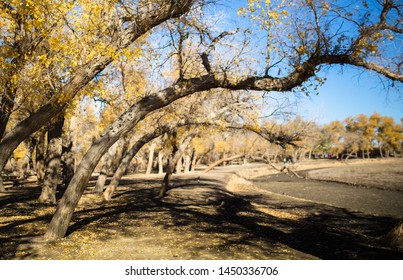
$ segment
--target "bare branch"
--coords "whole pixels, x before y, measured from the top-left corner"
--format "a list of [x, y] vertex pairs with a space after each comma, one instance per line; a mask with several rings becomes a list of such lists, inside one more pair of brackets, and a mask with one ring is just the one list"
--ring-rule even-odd
[[200, 54], [202, 61], [202, 63], [204, 67], [208, 73], [211, 73], [211, 68], [208, 56], [213, 49], [215, 48], [215, 44], [221, 40], [223, 38], [229, 35], [233, 35], [237, 33], [239, 30], [239, 28], [236, 28], [238, 29], [228, 32], [223, 32], [213, 39], [212, 40], [211, 44], [209, 46], [206, 51]]

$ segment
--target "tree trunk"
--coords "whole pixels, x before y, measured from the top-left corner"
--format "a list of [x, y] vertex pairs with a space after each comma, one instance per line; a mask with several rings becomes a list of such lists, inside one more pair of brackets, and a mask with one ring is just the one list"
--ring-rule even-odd
[[3, 183], [3, 179], [0, 173], [0, 193], [6, 192], [6, 190]]
[[117, 170], [117, 169], [128, 150], [129, 143], [130, 141], [131, 140], [126, 137], [120, 139], [117, 144], [115, 155], [112, 157], [111, 166], [110, 170], [115, 171], [113, 170]]
[[378, 143], [379, 151], [382, 159], [384, 156], [383, 155], [382, 148], [382, 144], [380, 143]]
[[146, 172], [147, 175], [151, 174], [154, 158], [155, 144], [156, 143], [151, 143], [151, 145], [149, 147], [149, 151], [148, 162]]
[[125, 174], [130, 163], [134, 157], [141, 148], [151, 140], [155, 138], [148, 137], [150, 138], [144, 137], [142, 137], [136, 142], [126, 154], [120, 163], [111, 180], [111, 181], [108, 186], [104, 192], [103, 197], [105, 201], [110, 201], [119, 184], [120, 181], [124, 174]]
[[118, 140], [120, 134], [105, 133], [105, 134], [95, 141], [82, 160], [79, 165], [70, 183], [58, 205], [58, 206], [54, 215], [45, 234], [45, 238], [49, 240], [54, 240], [63, 237], [66, 232], [75, 208], [78, 202], [87, 186], [87, 184], [92, 173], [102, 156], [113, 143]]
[[159, 193], [158, 197], [156, 198], [160, 199], [164, 197], [165, 196], [168, 189], [173, 171], [174, 171], [175, 165], [173, 160], [168, 160], [167, 168], [166, 169], [166, 173], [163, 179]]
[[13, 154], [10, 159], [10, 164], [11, 168], [10, 170], [12, 174], [16, 176], [18, 175], [17, 172], [18, 168], [17, 164], [17, 160], [15, 158]]
[[[183, 125], [185, 123], [181, 122], [183, 123], [169, 124], [159, 128], [152, 132], [144, 135], [138, 140], [136, 142], [125, 155], [111, 180], [110, 184], [106, 189], [104, 193], [104, 200], [107, 201], [111, 200], [112, 196], [116, 190], [118, 186], [121, 179], [125, 173], [130, 163], [134, 157], [143, 146], [161, 135], [171, 130], [176, 127]], [[161, 150], [159, 154], [162, 154]]]
[[32, 155], [36, 145], [36, 139], [32, 137], [30, 137], [27, 142], [27, 150], [22, 163], [21, 171], [20, 175], [20, 179], [26, 179], [30, 170], [31, 167], [32, 169], [32, 166], [30, 166], [30, 162], [32, 161]]
[[[2, 97], [0, 100], [0, 109], [1, 107], [0, 114], [0, 143], [5, 133], [7, 125], [9, 121], [12, 110], [13, 111], [15, 95], [16, 93], [16, 87], [9, 82], [11, 81], [5, 81], [5, 83], [1, 85], [3, 86], [4, 84], [4, 93], [2, 90]], [[18, 70], [17, 65], [13, 65], [17, 68], [13, 68]]]
[[172, 160], [168, 162], [167, 170], [163, 180], [161, 186], [158, 197], [156, 197], [160, 199], [165, 196], [169, 186], [171, 177], [176, 165], [181, 159], [184, 152], [190, 143], [192, 139], [196, 136], [196, 133], [192, 133], [188, 135], [187, 135], [183, 141], [180, 145], [179, 148], [175, 145], [173, 147], [173, 155]]
[[66, 189], [71, 180], [74, 175], [75, 159], [75, 155], [73, 151], [73, 143], [69, 138], [65, 141], [67, 142], [63, 147], [62, 159], [63, 171], [63, 184]]
[[46, 167], [44, 179], [42, 186], [42, 191], [40, 196], [38, 199], [38, 203], [52, 204], [56, 204], [56, 196], [57, 186], [59, 182], [60, 178], [61, 157], [62, 151], [62, 134], [64, 122], [64, 117], [61, 117], [56, 123], [51, 126], [48, 132], [48, 146], [46, 156]]
[[175, 170], [177, 175], [178, 174], [182, 173], [183, 166], [182, 159], [183, 159], [182, 156], [176, 161], [176, 165]]
[[214, 168], [216, 166], [224, 162], [226, 162], [240, 158], [244, 157], [246, 155], [237, 155], [227, 158], [223, 158], [219, 160], [218, 160], [207, 167], [203, 172], [207, 172]]
[[95, 188], [94, 189], [94, 193], [101, 193], [104, 191], [104, 187], [107, 179], [109, 169], [111, 164], [111, 155], [108, 150], [104, 156], [103, 158], [103, 162], [101, 170], [96, 182]]
[[276, 151], [274, 156], [273, 161], [275, 164], [277, 161], [278, 155], [278, 151]]
[[161, 149], [158, 154], [158, 174], [163, 174], [163, 159], [164, 155]]
[[6, 163], [11, 156], [13, 152], [21, 142], [28, 138], [32, 133], [38, 130], [51, 119], [54, 115], [62, 110], [62, 108], [49, 104], [48, 106], [44, 106], [36, 112], [30, 114], [30, 117], [23, 121], [15, 127], [9, 132], [5, 135], [0, 144], [0, 171], [3, 170]]
[[185, 160], [184, 173], [189, 173], [191, 170], [190, 171], [191, 167], [192, 159], [190, 155], [188, 153], [185, 157]]
[[347, 161], [354, 153], [355, 152], [351, 152], [346, 156], [345, 161], [346, 163]]
[[[226, 157], [226, 152], [223, 152], [222, 157], [222, 159], [225, 159]], [[226, 162], [228, 162], [224, 160], [224, 161], [219, 162], [222, 163], [222, 166], [226, 166]]]
[[45, 174], [45, 161], [46, 141], [46, 131], [42, 130], [39, 135], [38, 140], [38, 142], [36, 146], [36, 160], [35, 158], [36, 163], [36, 167], [37, 181], [40, 186], [43, 182]]
[[191, 168], [190, 172], [194, 172], [197, 164], [197, 154], [196, 150], [193, 150], [191, 164]]

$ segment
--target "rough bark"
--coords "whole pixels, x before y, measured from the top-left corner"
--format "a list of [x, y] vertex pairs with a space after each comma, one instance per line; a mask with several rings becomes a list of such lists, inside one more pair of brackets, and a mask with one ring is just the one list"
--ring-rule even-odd
[[45, 234], [45, 238], [49, 240], [54, 240], [63, 237], [66, 232], [74, 210], [86, 187], [91, 174], [102, 156], [106, 151], [117, 139], [119, 135], [113, 135], [113, 138], [109, 138], [108, 135], [112, 136], [110, 133], [102, 135], [104, 136], [95, 141], [80, 163], [71, 181], [58, 205], [58, 206], [54, 215]]
[[244, 157], [246, 155], [237, 155], [230, 157], [226, 158], [222, 158], [222, 159], [216, 161], [208, 166], [203, 172], [208, 172], [216, 166], [224, 162], [226, 162], [240, 158]]
[[38, 203], [52, 204], [56, 204], [56, 194], [57, 188], [60, 178], [61, 157], [62, 153], [62, 136], [64, 121], [64, 117], [61, 117], [56, 123], [51, 126], [48, 132], [48, 146], [46, 156], [46, 167], [44, 179], [42, 186], [42, 191], [40, 196], [38, 199]]
[[74, 175], [75, 157], [75, 155], [73, 149], [73, 143], [70, 139], [66, 139], [64, 144], [63, 145], [62, 157], [63, 173], [63, 184], [66, 189], [68, 185]]
[[9, 132], [5, 135], [0, 144], [0, 170], [3, 170], [3, 168], [17, 146], [34, 132], [38, 130], [42, 127], [55, 115], [60, 112], [62, 108], [57, 108], [49, 104], [48, 106], [44, 106], [36, 112], [31, 113], [29, 117], [20, 123]]
[[117, 169], [123, 158], [126, 154], [128, 150], [130, 142], [130, 139], [126, 138], [128, 137], [124, 137], [118, 141], [115, 154], [112, 159], [111, 166], [110, 170], [113, 171], [117, 170]]
[[94, 189], [94, 193], [101, 193], [103, 192], [106, 181], [107, 180], [108, 172], [111, 166], [111, 160], [112, 156], [109, 151], [104, 155], [103, 160], [103, 161], [100, 173], [97, 179], [96, 184]]
[[42, 130], [39, 135], [38, 140], [38, 142], [36, 146], [36, 160], [35, 158], [36, 163], [36, 167], [37, 181], [40, 186], [43, 182], [43, 181], [45, 174], [45, 160], [46, 140], [46, 131]]
[[111, 181], [108, 186], [105, 190], [103, 194], [103, 197], [105, 201], [110, 201], [118, 186], [121, 179], [126, 172], [129, 165], [132, 160], [137, 153], [145, 144], [149, 142], [152, 138], [143, 137], [136, 142], [126, 154], [119, 165], [112, 178]]
[[[14, 93], [9, 94], [5, 93], [3, 96], [5, 97], [0, 99], [0, 109], [1, 107], [0, 114], [0, 140], [2, 139], [5, 133], [8, 122], [14, 105]], [[6, 92], [10, 92], [9, 88], [7, 85], [5, 90]]]

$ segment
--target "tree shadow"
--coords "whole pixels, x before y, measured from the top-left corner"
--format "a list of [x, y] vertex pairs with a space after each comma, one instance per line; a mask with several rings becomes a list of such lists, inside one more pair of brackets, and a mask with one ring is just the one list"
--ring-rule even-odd
[[[177, 180], [168, 197], [162, 200], [154, 199], [158, 192], [158, 188], [154, 187], [143, 189], [130, 189], [120, 192], [115, 198], [123, 198], [128, 203], [120, 203], [109, 206], [105, 205], [96, 210], [82, 210], [77, 213], [79, 217], [69, 229], [68, 235], [102, 219], [102, 223], [98, 225], [101, 229], [108, 229], [108, 222], [116, 221], [115, 217], [122, 213], [130, 213], [132, 219], [136, 219], [136, 213], [148, 213], [156, 215], [169, 213], [172, 222], [163, 226], [165, 230], [184, 227], [192, 232], [235, 234], [242, 237], [234, 241], [229, 240], [227, 244], [253, 244], [257, 239], [266, 241], [271, 244], [280, 243], [299, 251], [323, 259], [399, 259], [403, 258], [403, 253], [386, 247], [378, 242], [378, 237], [383, 236], [398, 220], [388, 217], [376, 217], [348, 211], [344, 209], [312, 203], [301, 205], [286, 204], [276, 205], [276, 209], [285, 211], [295, 209], [295, 207], [312, 214], [302, 219], [294, 220], [280, 218], [263, 213], [255, 208], [251, 203], [260, 198], [252, 196], [241, 197], [231, 194], [223, 188], [221, 182], [212, 180], [201, 183], [189, 182], [185, 180]], [[203, 211], [203, 207], [212, 207], [216, 210], [214, 214]], [[172, 193], [175, 189], [184, 196], [178, 196]], [[85, 213], [91, 215], [85, 218]], [[160, 183], [156, 181], [151, 184]]]
[[[197, 259], [207, 247], [220, 253], [230, 247], [237, 246], [251, 250], [260, 250], [266, 252], [265, 258], [269, 258], [279, 245], [302, 253], [296, 257], [303, 258], [304, 254], [323, 259], [403, 259], [403, 252], [386, 247], [378, 242], [378, 237], [383, 235], [398, 221], [388, 217], [376, 217], [348, 211], [344, 209], [312, 203], [279, 202], [268, 195], [254, 194], [236, 195], [227, 191], [221, 181], [209, 180], [196, 181], [193, 177], [191, 180], [175, 179], [173, 188], [169, 189], [169, 195], [161, 200], [156, 199], [161, 181], [157, 179], [146, 180], [142, 179], [125, 180], [112, 201], [106, 204], [87, 203], [79, 206], [74, 214], [66, 236], [79, 232], [85, 233], [94, 230], [101, 234], [96, 238], [106, 240], [110, 238], [107, 232], [117, 224], [126, 223], [134, 223], [143, 219], [149, 219], [151, 226], [161, 227], [163, 231], [184, 231], [189, 237], [182, 238], [199, 238], [202, 233], [205, 239], [199, 244], [194, 245], [191, 258]], [[27, 233], [23, 225], [39, 223], [47, 225], [52, 215], [46, 214], [39, 216], [16, 220], [0, 226], [1, 259], [13, 259], [21, 248], [29, 242], [29, 238], [43, 234], [43, 231], [33, 228]], [[255, 201], [279, 211], [289, 212], [297, 209], [308, 214], [297, 219], [283, 218], [263, 212], [256, 207]], [[22, 215], [38, 205], [26, 203], [27, 209], [8, 209], [8, 214]], [[121, 235], [136, 239], [129, 225], [118, 229]], [[27, 249], [23, 258], [35, 258], [35, 252]], [[221, 239], [219, 243], [213, 244], [210, 240], [213, 236]]]

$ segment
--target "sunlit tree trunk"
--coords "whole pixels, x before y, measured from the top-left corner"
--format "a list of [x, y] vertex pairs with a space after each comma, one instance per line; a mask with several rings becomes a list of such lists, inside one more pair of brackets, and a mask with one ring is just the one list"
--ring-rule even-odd
[[3, 193], [1, 192], [6, 192], [6, 190], [3, 183], [3, 179], [1, 175], [0, 176], [0, 192]]
[[191, 162], [191, 167], [190, 172], [194, 172], [196, 167], [197, 161], [197, 154], [196, 150], [193, 150]]
[[184, 173], [188, 173], [190, 172], [192, 160], [191, 155], [187, 154], [185, 157], [185, 160]]
[[230, 157], [226, 158], [222, 158], [222, 159], [216, 161], [208, 166], [204, 171], [205, 172], [207, 172], [214, 168], [216, 166], [222, 163], [231, 161], [232, 160], [238, 159], [243, 157], [246, 155], [237, 155]]
[[36, 145], [36, 139], [32, 137], [31, 136], [28, 140], [27, 138], [27, 148], [26, 153], [23, 159], [20, 175], [20, 179], [26, 179], [30, 170], [32, 167], [30, 164], [32, 160], [32, 155]]
[[105, 184], [107, 179], [108, 174], [111, 164], [111, 157], [112, 157], [109, 151], [104, 155], [103, 160], [102, 166], [100, 172], [100, 173], [98, 176], [94, 190], [94, 193], [102, 193], [104, 189]]
[[147, 148], [149, 149], [148, 162], [146, 172], [147, 176], [149, 174], [151, 174], [154, 160], [155, 143], [151, 143], [151, 145]]
[[175, 170], [176, 174], [178, 174], [182, 173], [183, 165], [182, 161], [183, 159], [182, 155], [176, 162], [176, 165]]
[[164, 155], [162, 150], [160, 150], [158, 154], [158, 174], [163, 174], [163, 159]]

